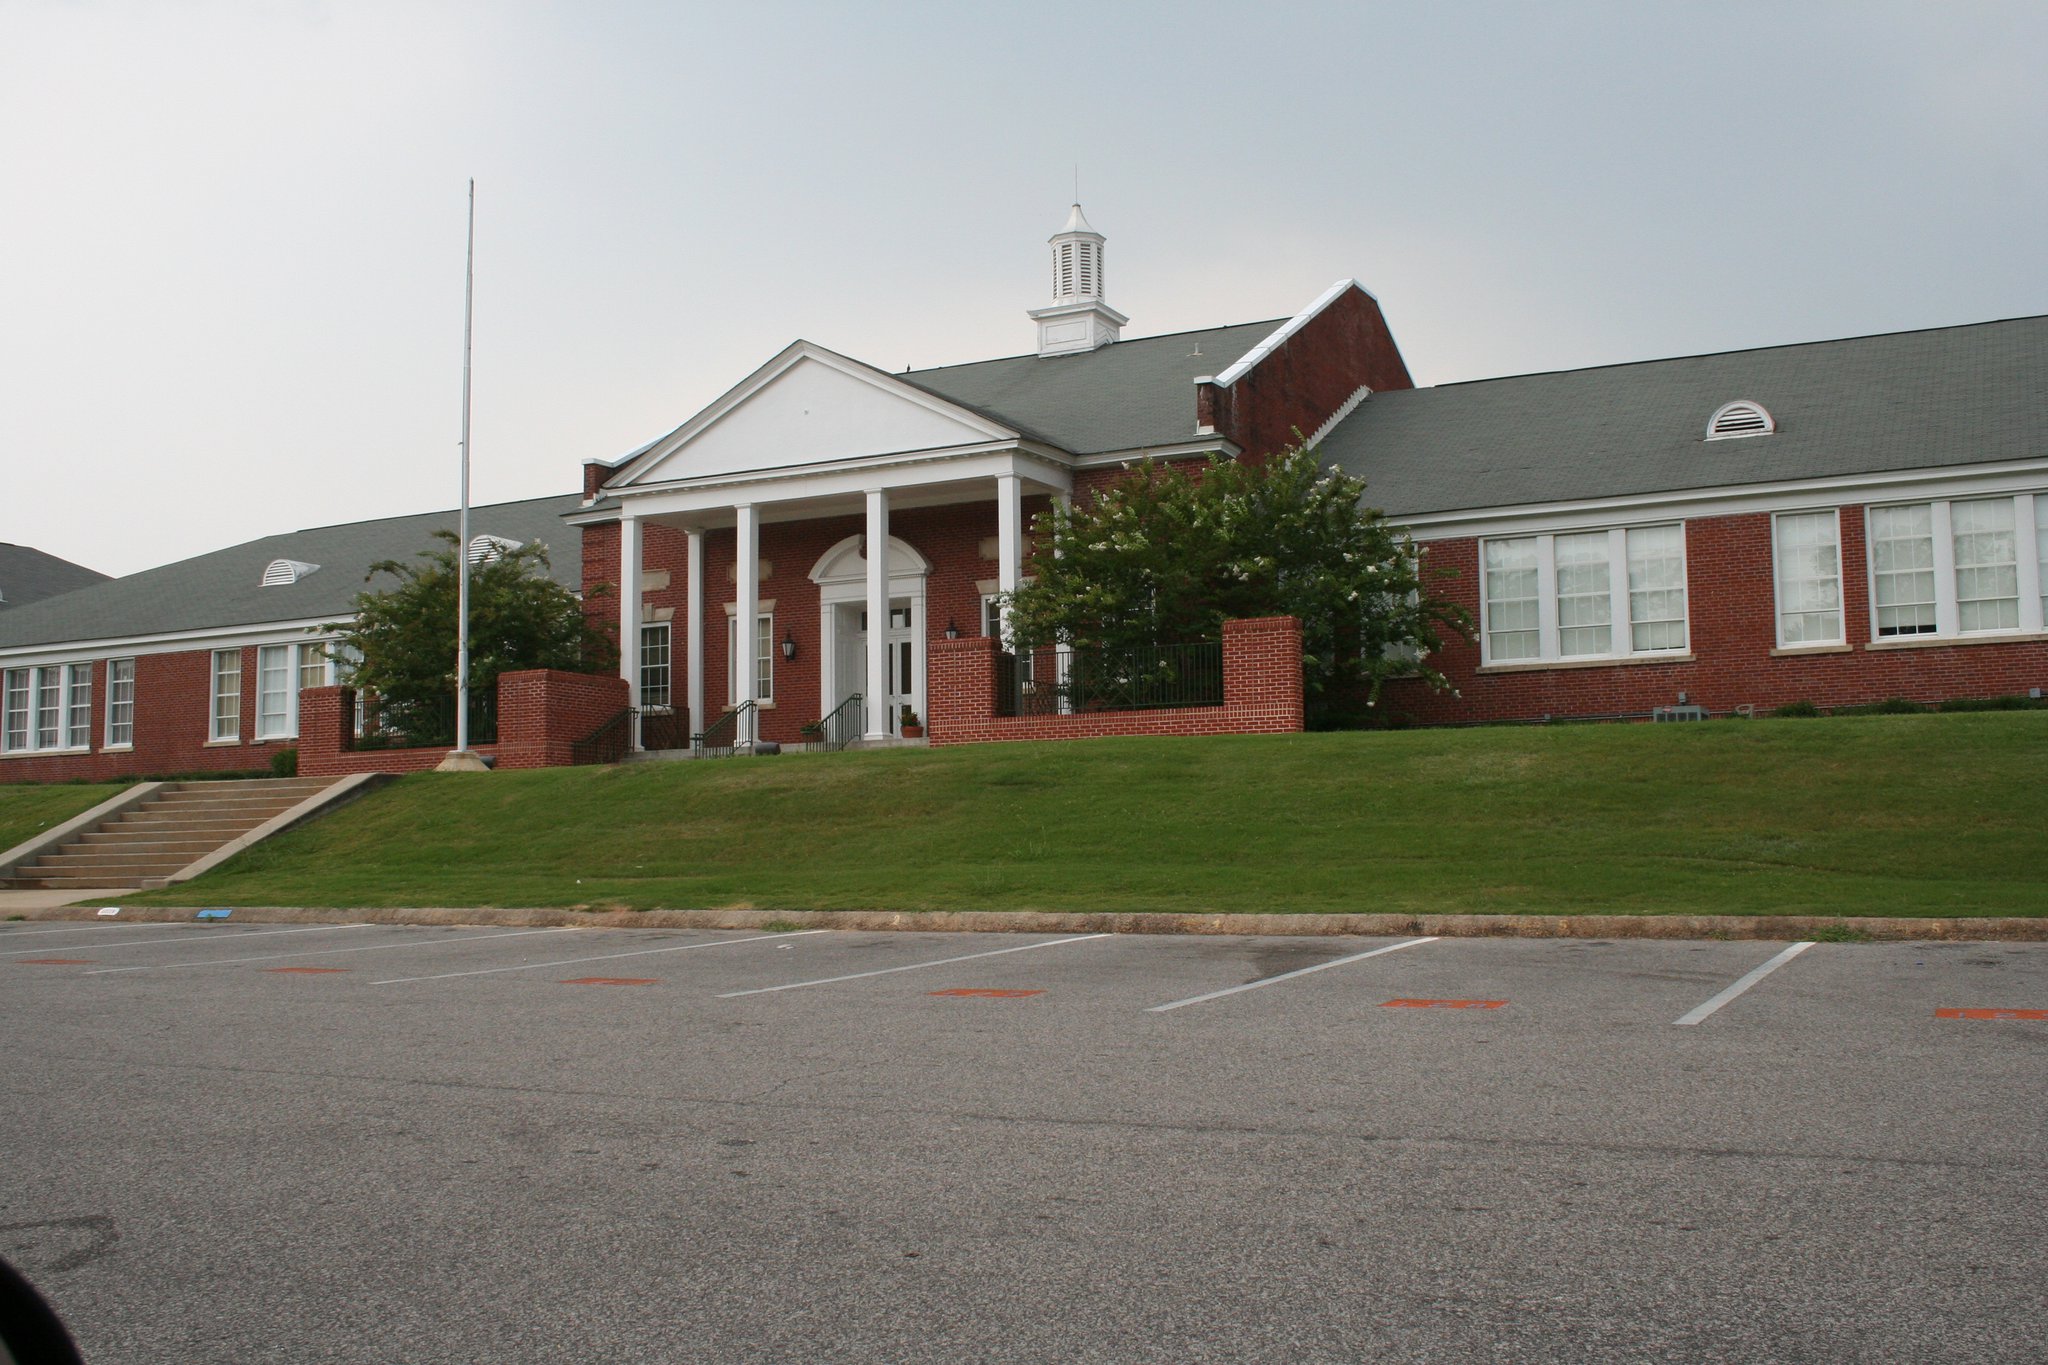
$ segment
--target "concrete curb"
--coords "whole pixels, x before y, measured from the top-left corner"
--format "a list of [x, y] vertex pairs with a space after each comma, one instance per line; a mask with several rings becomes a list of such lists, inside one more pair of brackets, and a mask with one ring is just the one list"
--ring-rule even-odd
[[[1272, 914], [1089, 913], [976, 911], [949, 912], [712, 910], [588, 911], [566, 909], [234, 907], [236, 922], [289, 923], [364, 923], [402, 925], [764, 930], [769, 927], [877, 931], [1318, 936], [1405, 936], [1553, 938], [1795, 940], [1849, 936], [1870, 941], [2048, 941], [2048, 918], [1910, 918], [1799, 916]], [[126, 906], [116, 922], [188, 922], [198, 907]], [[58, 908], [24, 908], [20, 917], [35, 920], [86, 920], [98, 918], [90, 905]], [[0, 894], [0, 914], [14, 911]]]

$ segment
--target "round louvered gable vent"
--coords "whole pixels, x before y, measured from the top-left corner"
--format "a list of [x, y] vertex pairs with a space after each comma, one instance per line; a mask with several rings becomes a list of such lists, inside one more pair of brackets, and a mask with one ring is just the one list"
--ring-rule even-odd
[[522, 542], [492, 535], [479, 535], [471, 540], [467, 555], [468, 561], [472, 564], [488, 563], [501, 559], [507, 554], [522, 547]]
[[266, 587], [291, 585], [319, 569], [320, 565], [282, 558], [271, 561], [266, 567], [261, 578], [261, 586]]
[[1775, 422], [1771, 415], [1759, 404], [1749, 400], [1738, 400], [1726, 404], [1715, 411], [1710, 420], [1705, 439], [1714, 440], [1770, 434], [1775, 431]]

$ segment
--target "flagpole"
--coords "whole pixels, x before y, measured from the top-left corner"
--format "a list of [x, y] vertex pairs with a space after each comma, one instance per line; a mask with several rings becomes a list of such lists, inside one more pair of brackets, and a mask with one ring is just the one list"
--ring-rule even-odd
[[471, 177], [468, 193], [468, 219], [465, 286], [459, 530], [457, 552], [458, 576], [458, 642], [456, 736], [455, 749], [440, 765], [443, 771], [483, 771], [483, 761], [469, 750], [469, 600], [471, 361], [473, 330], [475, 183]]

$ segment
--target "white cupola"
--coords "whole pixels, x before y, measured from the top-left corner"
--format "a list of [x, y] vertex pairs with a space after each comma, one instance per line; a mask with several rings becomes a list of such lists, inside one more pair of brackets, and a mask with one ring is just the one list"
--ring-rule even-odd
[[1088, 352], [1118, 340], [1120, 327], [1129, 319], [1104, 303], [1104, 237], [1092, 228], [1076, 202], [1063, 228], [1049, 239], [1052, 253], [1052, 305], [1030, 311], [1029, 316], [1038, 323], [1038, 355], [1050, 356]]

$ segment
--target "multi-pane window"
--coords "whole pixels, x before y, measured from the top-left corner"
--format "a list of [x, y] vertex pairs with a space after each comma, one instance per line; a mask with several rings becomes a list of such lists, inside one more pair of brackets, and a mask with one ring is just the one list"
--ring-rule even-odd
[[640, 640], [640, 692], [639, 705], [642, 710], [666, 709], [672, 706], [671, 629], [669, 622], [642, 625]]
[[1523, 538], [1487, 541], [1484, 546], [1486, 652], [1489, 663], [1541, 657], [1538, 537]]
[[2033, 496], [2036, 524], [2035, 535], [2039, 586], [2040, 590], [2039, 599], [2044, 628], [2048, 628], [2048, 494], [2037, 494]]
[[27, 751], [30, 747], [30, 703], [33, 669], [8, 669], [0, 683], [0, 748], [7, 752]]
[[1874, 639], [1914, 636], [1945, 638], [2013, 632], [2038, 633], [2048, 626], [2048, 492], [1873, 507], [1867, 512]]
[[1951, 517], [1959, 629], [1964, 632], [2016, 629], [2020, 628], [2014, 502], [2009, 498], [1952, 502]]
[[1605, 532], [1557, 536], [1554, 543], [1559, 651], [1563, 657], [1609, 654], [1612, 650], [1612, 597], [1608, 536]]
[[[991, 594], [983, 596], [983, 636], [1005, 640], [1005, 648], [1009, 647], [1002, 606], [1004, 599], [1000, 594]], [[1029, 650], [1019, 650], [1017, 654], [1017, 678], [1020, 683], [1030, 683], [1033, 679], [1034, 653]]]
[[316, 643], [298, 645], [298, 690], [329, 685], [329, 662], [327, 646]]
[[133, 745], [135, 688], [135, 659], [111, 659], [107, 665], [107, 711], [104, 744], [110, 748]]
[[1534, 661], [1617, 658], [1681, 651], [1687, 648], [1687, 593], [1683, 527], [1676, 524], [1564, 534], [1526, 536], [1482, 542], [1484, 662], [1491, 664]]
[[258, 649], [258, 674], [256, 739], [287, 737], [293, 733], [294, 665], [294, 647], [289, 645], [269, 645]]
[[1839, 518], [1834, 511], [1780, 515], [1774, 521], [1774, 547], [1779, 645], [1789, 646], [1844, 643], [1841, 591]]
[[212, 657], [212, 697], [210, 738], [215, 741], [231, 741], [240, 739], [241, 649], [214, 650]]
[[1625, 534], [1629, 597], [1627, 602], [1633, 652], [1681, 650], [1686, 646], [1686, 582], [1683, 533], [1678, 525], [1629, 528]]
[[[752, 698], [758, 702], [773, 702], [773, 615], [765, 613], [757, 616], [751, 672], [753, 687]], [[738, 620], [730, 617], [728, 639], [730, 655], [729, 681], [734, 704], [747, 698], [746, 682], [747, 676], [746, 662], [742, 656]]]
[[1928, 503], [1908, 506], [1871, 508], [1869, 528], [1876, 632], [1879, 638], [1936, 632], [1937, 628], [1932, 507]]
[[86, 662], [9, 669], [0, 682], [0, 753], [89, 748], [92, 701], [92, 665]]

